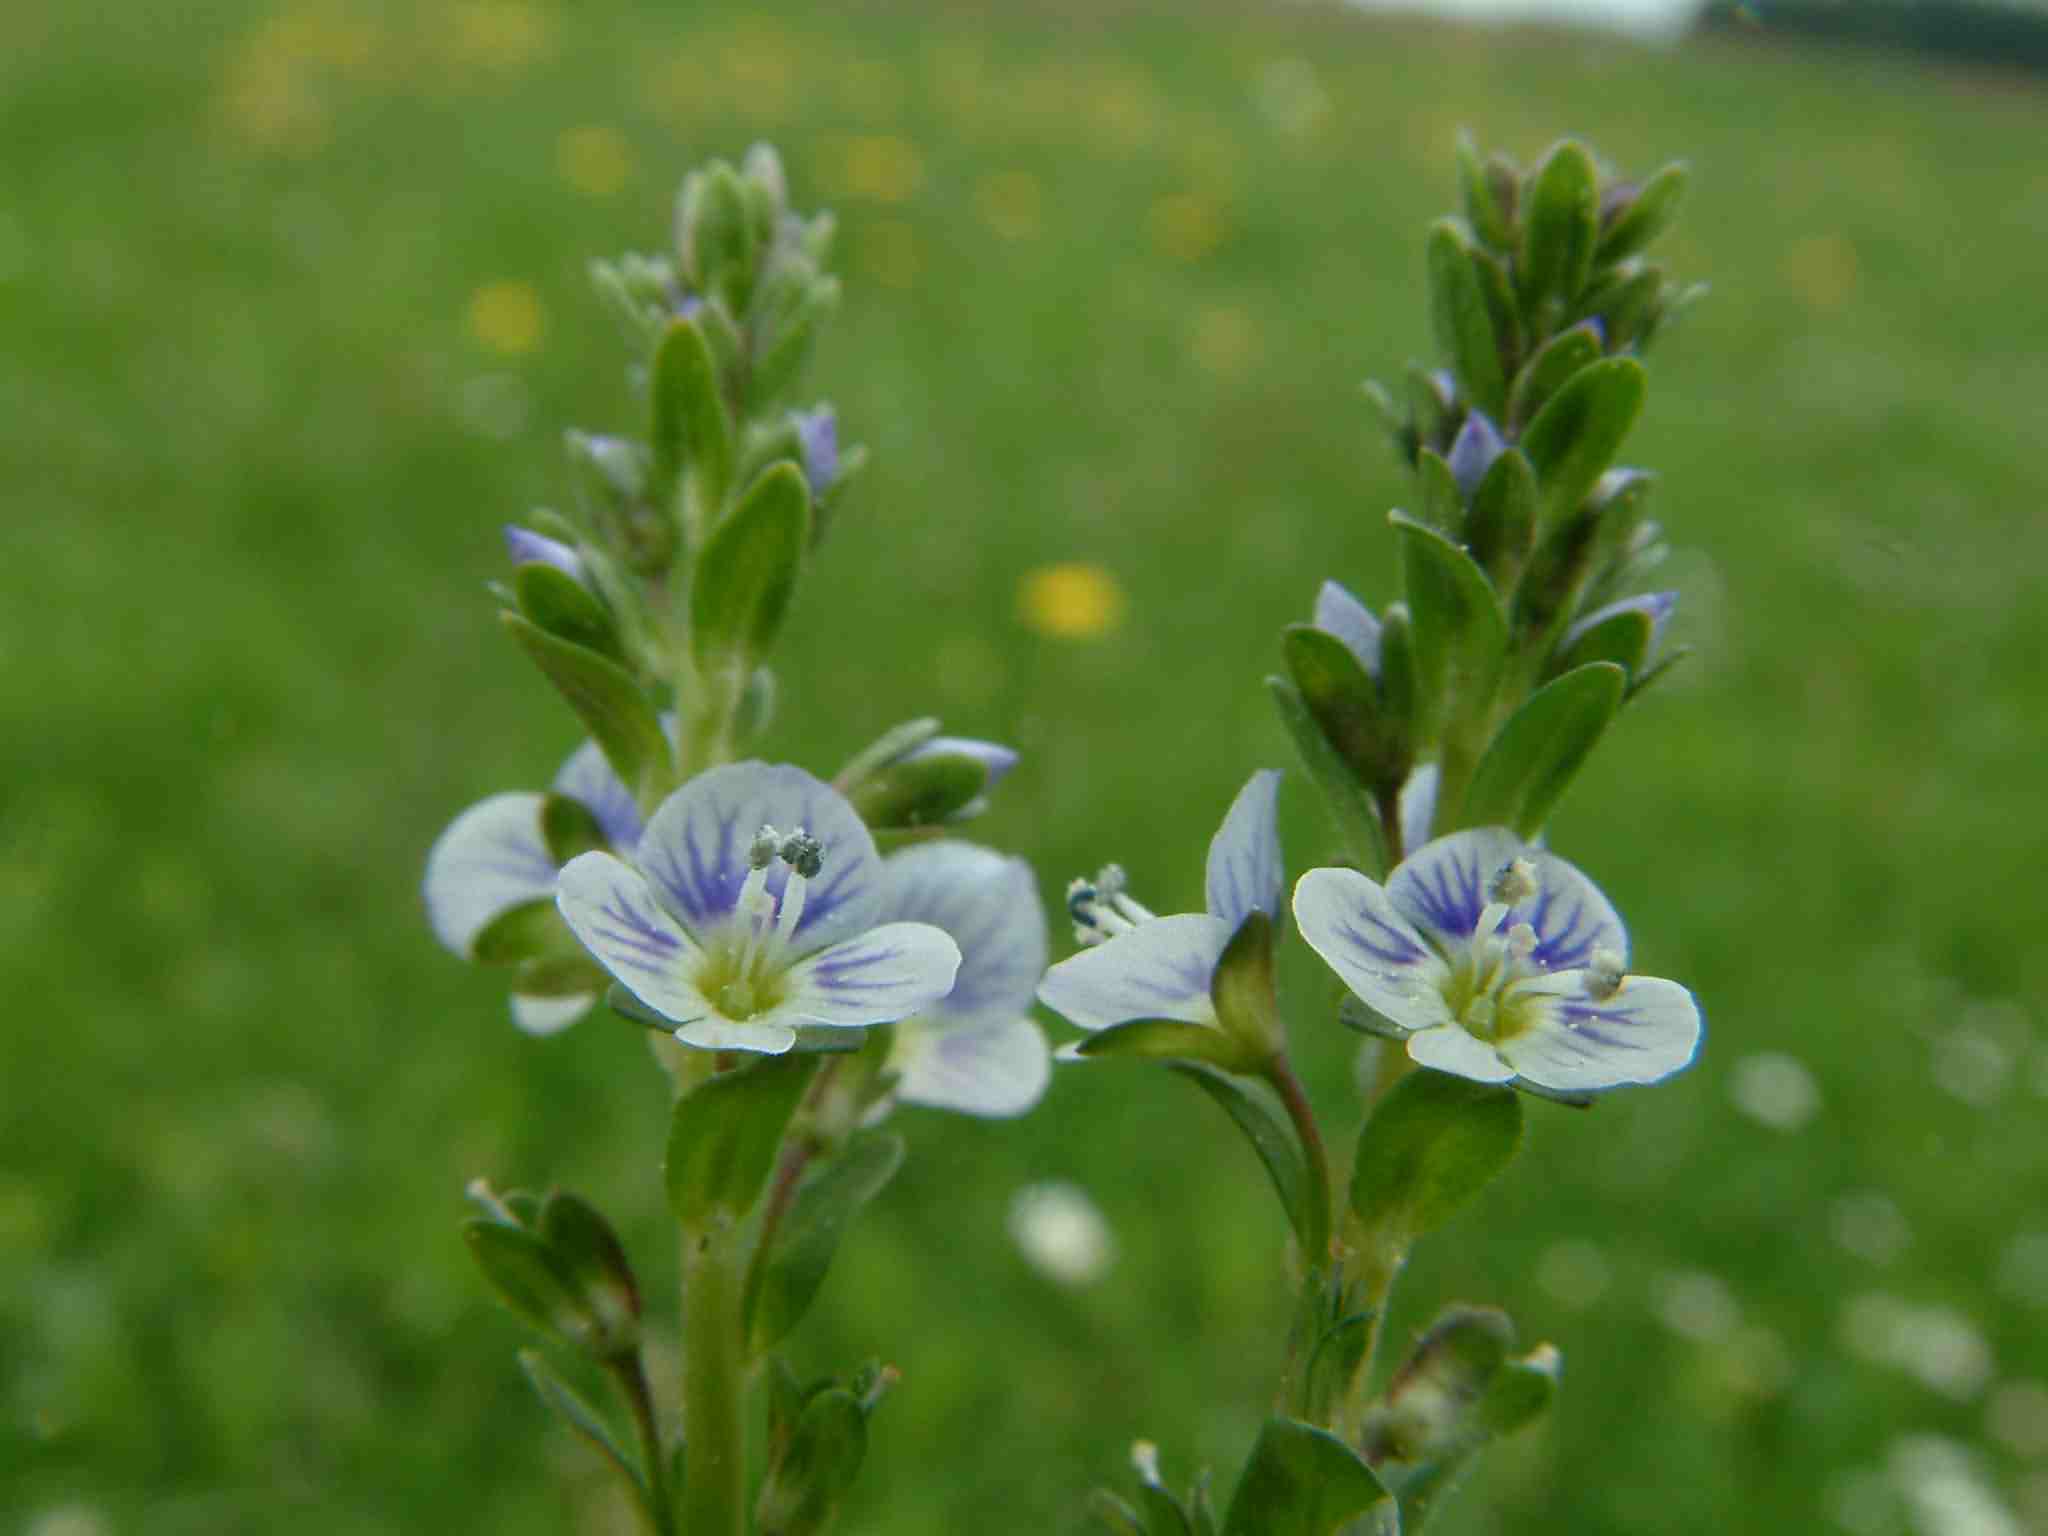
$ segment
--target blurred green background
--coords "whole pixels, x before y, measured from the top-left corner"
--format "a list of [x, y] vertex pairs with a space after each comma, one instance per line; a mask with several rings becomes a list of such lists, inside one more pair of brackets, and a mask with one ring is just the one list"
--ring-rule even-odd
[[[1384, 513], [1407, 489], [1357, 390], [1426, 350], [1422, 229], [1452, 202], [1456, 130], [1528, 158], [1571, 131], [1629, 170], [1689, 157], [1696, 191], [1664, 256], [1715, 291], [1653, 354], [1650, 407], [1625, 456], [1659, 470], [1692, 661], [1625, 718], [1551, 828], [1629, 916], [1639, 965], [1696, 987], [1711, 1033], [1694, 1072], [1582, 1114], [1539, 1106], [1521, 1164], [1413, 1266], [1397, 1329], [1453, 1298], [1500, 1301], [1568, 1361], [1562, 1410], [1487, 1463], [1441, 1523], [1445, 1532], [1822, 1530], [1990, 1535], [2048, 1527], [2048, 1047], [2041, 1036], [2047, 384], [2048, 105], [2038, 82], [1799, 47], [1752, 28], [1655, 52], [1596, 36], [1469, 32], [1306, 5], [653, 7], [504, 0], [96, 8], [27, 0], [0, 15], [0, 755], [0, 1527], [52, 1536], [137, 1532], [613, 1531], [620, 1515], [593, 1461], [546, 1419], [513, 1365], [519, 1326], [487, 1301], [455, 1234], [464, 1181], [563, 1182], [604, 1197], [659, 1297], [672, 1283], [655, 1169], [665, 1090], [632, 1026], [597, 1019], [543, 1043], [511, 1031], [498, 984], [433, 947], [415, 893], [428, 842], [470, 800], [547, 778], [576, 731], [490, 620], [499, 523], [568, 492], [558, 433], [629, 421], [620, 345], [582, 278], [589, 257], [660, 244], [681, 170], [772, 136], [803, 205], [839, 209], [847, 300], [813, 378], [876, 457], [796, 610], [774, 752], [826, 770], [886, 724], [924, 711], [1029, 754], [977, 835], [1033, 858], [1047, 889], [1113, 856], [1162, 911], [1197, 904], [1205, 839], [1252, 767], [1292, 764], [1259, 682], [1326, 575], [1383, 601], [1393, 584]], [[821, 1371], [879, 1354], [903, 1370], [845, 1529], [894, 1535], [1068, 1529], [1090, 1483], [1125, 1480], [1127, 1443], [1154, 1437], [1176, 1482], [1205, 1461], [1230, 1481], [1271, 1388], [1284, 1320], [1278, 1211], [1212, 1107], [1163, 1073], [1063, 1070], [1042, 1110], [1013, 1126], [905, 1112], [913, 1159], [851, 1242], [795, 1352]], [[1114, 1230], [1116, 1260], [1093, 1286], [1064, 1289], [1027, 1266], [1005, 1233], [1013, 1192], [1046, 1177], [1084, 1185]], [[1356, 1124], [1346, 1037], [1294, 955], [1304, 1071], [1340, 1137]], [[1119, 595], [1098, 634], [1063, 637], [1031, 619], [1032, 571], [1089, 566]], [[1285, 823], [1296, 870], [1326, 850], [1297, 774]]]

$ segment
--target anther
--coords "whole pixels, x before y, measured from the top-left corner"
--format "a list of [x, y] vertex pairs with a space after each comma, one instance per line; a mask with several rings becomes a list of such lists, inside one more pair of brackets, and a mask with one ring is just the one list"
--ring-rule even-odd
[[1604, 1001], [1618, 993], [1625, 975], [1625, 960], [1618, 952], [1605, 946], [1595, 947], [1584, 974], [1584, 992], [1595, 1001]]
[[823, 848], [819, 840], [801, 829], [792, 833], [780, 844], [779, 855], [796, 873], [806, 879], [815, 878], [821, 869]]
[[1511, 907], [1534, 896], [1538, 889], [1535, 868], [1529, 860], [1519, 857], [1502, 866], [1488, 886], [1489, 901]]
[[782, 835], [770, 825], [764, 824], [754, 836], [748, 850], [748, 863], [754, 870], [765, 870], [776, 860], [782, 841]]

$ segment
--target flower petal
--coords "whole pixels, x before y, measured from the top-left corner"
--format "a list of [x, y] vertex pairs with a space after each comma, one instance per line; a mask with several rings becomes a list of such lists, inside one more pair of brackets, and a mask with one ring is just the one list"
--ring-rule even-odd
[[1607, 604], [1587, 614], [1568, 628], [1558, 645], [1558, 654], [1565, 654], [1580, 637], [1601, 623], [1621, 613], [1639, 610], [1650, 619], [1651, 633], [1648, 654], [1654, 655], [1666, 627], [1677, 606], [1680, 595], [1677, 591], [1662, 591], [1637, 595]]
[[1402, 1029], [1421, 1030], [1447, 1023], [1451, 1016], [1442, 991], [1447, 972], [1445, 962], [1393, 907], [1387, 892], [1357, 870], [1324, 867], [1305, 873], [1294, 890], [1293, 908], [1300, 933], [1359, 999]]
[[551, 784], [553, 791], [578, 801], [589, 810], [613, 848], [630, 855], [642, 834], [643, 824], [635, 798], [618, 777], [595, 742], [586, 742], [565, 762]]
[[1039, 1101], [1051, 1077], [1050, 1058], [1044, 1034], [1035, 1021], [1021, 1016], [990, 1026], [955, 1030], [937, 1026], [928, 1015], [905, 1020], [898, 1027], [890, 1064], [900, 1074], [897, 1095], [906, 1102], [988, 1117], [1008, 1117], [1022, 1114]]
[[764, 1018], [780, 1023], [851, 1027], [890, 1023], [927, 1010], [952, 989], [962, 956], [954, 940], [942, 930], [927, 923], [897, 922], [882, 925], [815, 954], [786, 972], [786, 995]]
[[1136, 1019], [1162, 1019], [1201, 1024], [1215, 1023], [1209, 990], [1215, 966], [1235, 930], [1223, 920], [1206, 913], [1157, 917], [1053, 966], [1038, 986], [1038, 999], [1076, 1025], [1089, 1031]]
[[951, 935], [961, 951], [961, 965], [951, 993], [928, 1011], [933, 1019], [954, 1028], [1012, 1020], [1028, 1011], [1049, 957], [1046, 924], [1033, 872], [1028, 864], [964, 842], [940, 841], [913, 846], [884, 860], [882, 916], [892, 920], [929, 923]]
[[[787, 833], [802, 828], [820, 841], [824, 850], [821, 873], [809, 881], [794, 941], [799, 952], [815, 951], [864, 931], [873, 924], [881, 899], [881, 862], [870, 834], [850, 804], [829, 786], [795, 766], [745, 762], [712, 769], [684, 785], [654, 812], [635, 855], [671, 911], [692, 932], [704, 936], [730, 918], [747, 875], [749, 846], [763, 824]], [[789, 870], [778, 861], [769, 871], [768, 892], [779, 901]]]
[[591, 995], [561, 997], [549, 996], [531, 996], [514, 993], [510, 1000], [511, 1014], [516, 1027], [525, 1033], [538, 1037], [556, 1034], [578, 1021], [592, 1006], [597, 999]]
[[1474, 931], [1487, 901], [1487, 888], [1503, 866], [1519, 856], [1532, 864], [1538, 888], [1534, 896], [1510, 909], [1502, 928], [1525, 922], [1534, 929], [1538, 940], [1532, 959], [1550, 971], [1585, 967], [1596, 948], [1609, 948], [1626, 960], [1627, 933], [1618, 915], [1597, 887], [1574, 865], [1552, 853], [1525, 844], [1506, 828], [1492, 827], [1460, 831], [1423, 846], [1394, 871], [1386, 890], [1396, 909], [1436, 944], [1448, 949], [1461, 948]]
[[1277, 794], [1281, 775], [1272, 769], [1255, 772], [1235, 799], [1209, 849], [1206, 870], [1207, 910], [1228, 925], [1233, 933], [1254, 909], [1279, 919], [1284, 878], [1276, 818]]
[[739, 1050], [771, 1055], [785, 1054], [795, 1043], [796, 1033], [793, 1027], [768, 1017], [756, 1018], [744, 1021], [731, 1021], [715, 1012], [677, 1027], [675, 1038], [684, 1044], [706, 1050], [721, 1051]]
[[581, 583], [588, 579], [580, 555], [567, 544], [516, 525], [507, 525], [504, 529], [508, 555], [514, 564], [538, 563], [551, 566]]
[[657, 899], [647, 880], [636, 870], [611, 854], [590, 851], [571, 861], [561, 872], [556, 900], [563, 917], [592, 955], [633, 994], [664, 1017], [683, 1024], [716, 1012], [692, 980], [702, 952]]
[[939, 736], [903, 755], [900, 761], [908, 763], [942, 755], [967, 757], [981, 763], [986, 771], [984, 792], [994, 789], [1019, 762], [1019, 754], [1012, 748], [976, 739]]
[[1313, 626], [1333, 635], [1351, 650], [1368, 673], [1376, 677], [1379, 669], [1381, 626], [1368, 608], [1346, 588], [1334, 581], [1325, 581], [1318, 592], [1313, 615]]
[[1420, 1065], [1483, 1083], [1506, 1083], [1516, 1075], [1514, 1068], [1506, 1063], [1494, 1046], [1481, 1041], [1455, 1023], [1420, 1031], [1407, 1040], [1409, 1056]]
[[1698, 1052], [1703, 1026], [1695, 999], [1682, 985], [1661, 978], [1629, 975], [1611, 997], [1595, 1000], [1584, 993], [1584, 972], [1567, 970], [1524, 982], [1514, 992], [1515, 999], [1533, 999], [1537, 1006], [1525, 1005], [1522, 1016], [1529, 1027], [1500, 1044], [1499, 1051], [1519, 1075], [1544, 1088], [1582, 1091], [1659, 1081], [1690, 1065]]
[[1410, 772], [1399, 793], [1397, 810], [1404, 850], [1420, 850], [1430, 839], [1430, 831], [1434, 819], [1440, 770], [1435, 761], [1419, 765]]
[[1447, 461], [1462, 499], [1469, 505], [1481, 481], [1494, 461], [1504, 450], [1506, 445], [1495, 425], [1483, 412], [1475, 409], [1469, 412], [1449, 451]]
[[553, 899], [557, 867], [544, 842], [540, 820], [542, 797], [532, 793], [505, 793], [489, 797], [463, 811], [440, 836], [429, 853], [421, 892], [436, 939], [461, 958], [471, 958], [471, 947], [480, 932], [503, 913], [528, 902]]

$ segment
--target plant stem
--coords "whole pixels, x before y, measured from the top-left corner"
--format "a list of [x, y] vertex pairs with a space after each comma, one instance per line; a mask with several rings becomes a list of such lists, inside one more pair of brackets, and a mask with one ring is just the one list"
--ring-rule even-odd
[[1321, 1329], [1321, 1302], [1332, 1258], [1330, 1237], [1332, 1214], [1331, 1186], [1327, 1153], [1313, 1109], [1283, 1050], [1269, 1060], [1264, 1075], [1280, 1097], [1302, 1147], [1308, 1183], [1304, 1196], [1306, 1205], [1301, 1296], [1289, 1344], [1288, 1358], [1275, 1398], [1282, 1411], [1296, 1411], [1296, 1401], [1305, 1391]]
[[668, 1484], [668, 1460], [640, 1354], [636, 1352], [613, 1364], [612, 1372], [631, 1413], [642, 1452], [647, 1481], [647, 1505], [653, 1536], [674, 1536], [675, 1507], [673, 1493]]
[[1354, 1284], [1352, 1310], [1370, 1312], [1366, 1343], [1346, 1387], [1335, 1428], [1342, 1438], [1355, 1443], [1361, 1433], [1371, 1388], [1372, 1375], [1392, 1290], [1406, 1259], [1406, 1251], [1379, 1243], [1359, 1251], [1359, 1276]]
[[682, 1500], [683, 1528], [691, 1536], [744, 1536], [746, 1526], [744, 1425], [742, 1415], [744, 1372], [740, 1334], [740, 1256], [731, 1229], [716, 1228], [684, 1232], [682, 1314], [684, 1432], [687, 1458]]

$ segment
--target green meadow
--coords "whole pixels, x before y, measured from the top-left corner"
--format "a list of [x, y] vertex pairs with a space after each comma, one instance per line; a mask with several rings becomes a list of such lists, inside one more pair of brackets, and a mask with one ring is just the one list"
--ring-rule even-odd
[[[845, 296], [812, 378], [873, 457], [795, 605], [770, 752], [827, 773], [887, 725], [925, 712], [1026, 753], [974, 836], [1032, 859], [1050, 904], [1069, 877], [1114, 857], [1158, 910], [1199, 906], [1206, 839], [1253, 768], [1295, 765], [1260, 682], [1327, 576], [1380, 603], [1395, 587], [1387, 513], [1409, 488], [1358, 387], [1428, 353], [1421, 239], [1453, 201], [1456, 132], [1530, 160], [1567, 132], [1637, 172], [1684, 156], [1696, 179], [1664, 259], [1713, 291], [1654, 347], [1649, 404], [1624, 458], [1657, 470], [1688, 662], [1625, 715], [1549, 828], [1629, 919], [1636, 966], [1693, 986], [1709, 1019], [1706, 1052], [1688, 1075], [1578, 1111], [1534, 1102], [1519, 1164], [1417, 1255], [1392, 1326], [1406, 1333], [1447, 1300], [1497, 1301], [1566, 1358], [1559, 1410], [1486, 1461], [1436, 1527], [1447, 1533], [1812, 1531], [1980, 1536], [2048, 1528], [2048, 840], [2048, 474], [2048, 102], [2040, 82], [1727, 32], [1659, 51], [1592, 35], [1466, 31], [1312, 4], [652, 6], [489, 0], [92, 8], [24, 0], [0, 29], [0, 1527], [45, 1535], [624, 1531], [601, 1466], [547, 1418], [514, 1365], [522, 1328], [488, 1299], [455, 1232], [469, 1178], [600, 1195], [664, 1310], [675, 1280], [657, 1169], [667, 1090], [634, 1026], [602, 1015], [541, 1042], [509, 1027], [500, 985], [434, 946], [416, 892], [426, 847], [465, 804], [551, 776], [577, 729], [492, 620], [501, 523], [572, 494], [559, 434], [632, 421], [621, 340], [584, 280], [589, 258], [661, 244], [684, 169], [772, 138], [800, 203], [839, 211]], [[807, 1371], [884, 1358], [902, 1371], [843, 1530], [887, 1536], [1073, 1531], [1088, 1486], [1127, 1482], [1130, 1441], [1157, 1440], [1173, 1482], [1209, 1463], [1227, 1488], [1267, 1405], [1286, 1323], [1282, 1217], [1215, 1109], [1166, 1073], [1065, 1067], [1032, 1117], [998, 1125], [905, 1110], [911, 1160], [850, 1240], [793, 1352]], [[1046, 1178], [1082, 1185], [1115, 1234], [1107, 1273], [1071, 1289], [1029, 1267], [1006, 1233], [1014, 1192]], [[1296, 945], [1284, 973], [1304, 1076], [1340, 1141], [1360, 1118], [1328, 981]], [[1051, 566], [1082, 566], [1106, 603], [1070, 634], [1027, 599]], [[1282, 803], [1295, 873], [1332, 851], [1298, 771]]]

